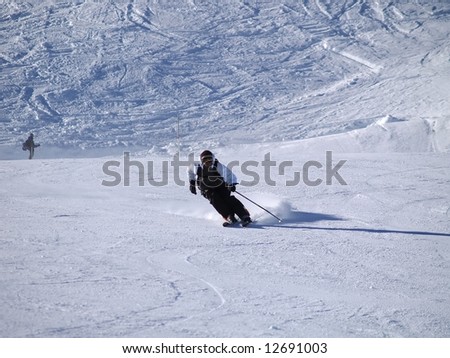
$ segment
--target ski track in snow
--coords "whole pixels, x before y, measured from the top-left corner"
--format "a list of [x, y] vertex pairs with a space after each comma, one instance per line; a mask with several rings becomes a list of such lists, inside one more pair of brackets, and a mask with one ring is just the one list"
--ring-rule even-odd
[[[220, 302], [218, 305], [205, 312], [190, 316], [184, 319], [183, 321], [188, 321], [202, 315], [207, 315], [221, 308], [227, 302], [221, 293], [219, 288], [204, 278], [205, 274], [200, 271], [199, 268], [190, 262], [190, 258], [197, 253], [194, 253], [181, 257], [169, 255], [161, 255], [160, 253], [157, 255], [148, 257], [147, 260], [150, 264], [158, 269], [173, 271], [183, 276], [187, 276], [194, 279], [202, 283], [201, 287], [205, 285], [216, 294]], [[163, 261], [160, 260], [163, 256]], [[180, 293], [181, 296], [184, 293]]]
[[327, 17], [328, 19], [332, 20], [333, 18], [326, 9], [324, 5], [322, 4], [320, 0], [315, 0], [316, 5], [321, 13]]

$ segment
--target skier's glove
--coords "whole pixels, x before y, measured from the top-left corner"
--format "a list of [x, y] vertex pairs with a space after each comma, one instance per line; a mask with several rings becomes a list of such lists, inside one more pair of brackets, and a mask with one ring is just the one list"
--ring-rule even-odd
[[236, 191], [236, 187], [235, 184], [231, 184], [233, 185], [227, 185], [227, 189], [231, 192], [235, 192]]
[[190, 180], [190, 186], [189, 188], [191, 193], [195, 195], [197, 194], [196, 189], [195, 182], [194, 180]]

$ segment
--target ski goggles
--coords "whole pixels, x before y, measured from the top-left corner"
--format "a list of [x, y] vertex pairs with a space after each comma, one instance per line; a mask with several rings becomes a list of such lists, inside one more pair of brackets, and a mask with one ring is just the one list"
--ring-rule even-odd
[[213, 156], [209, 155], [205, 156], [204, 156], [200, 158], [202, 163], [203, 164], [212, 163], [214, 159]]

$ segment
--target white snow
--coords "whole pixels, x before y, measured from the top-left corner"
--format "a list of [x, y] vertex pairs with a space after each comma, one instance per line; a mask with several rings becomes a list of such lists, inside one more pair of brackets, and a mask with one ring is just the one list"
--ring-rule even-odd
[[[360, 1], [356, 2], [328, 1], [121, 1], [107, 2], [46, 0], [38, 2], [7, 1], [1, 6], [0, 75], [0, 207], [0, 337], [450, 337], [450, 67], [450, 5], [445, 2]], [[282, 223], [237, 194], [258, 222], [247, 228], [223, 228], [218, 214], [201, 195], [194, 196], [177, 179], [186, 181], [184, 166], [178, 173], [170, 163], [179, 149], [183, 160], [208, 148], [225, 164], [240, 163], [233, 169], [242, 181], [237, 190], [283, 219]], [[31, 130], [41, 145], [30, 162], [20, 146]], [[338, 172], [346, 186], [333, 177], [327, 186], [327, 155], [332, 155], [331, 167], [344, 162]], [[129, 159], [143, 164], [146, 174], [140, 179], [136, 162], [127, 175], [123, 151], [131, 152]], [[114, 161], [119, 164], [110, 168], [121, 176], [120, 186], [101, 185], [114, 179], [103, 168]], [[277, 165], [269, 168], [262, 165], [268, 154]], [[321, 179], [317, 187], [304, 183]], [[246, 186], [257, 175], [260, 181]]]

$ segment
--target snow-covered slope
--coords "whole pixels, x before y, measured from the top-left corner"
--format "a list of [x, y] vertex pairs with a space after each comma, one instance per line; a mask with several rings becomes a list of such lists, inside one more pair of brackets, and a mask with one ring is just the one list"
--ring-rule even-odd
[[[448, 151], [448, 139], [433, 146], [433, 128], [445, 129], [447, 138], [450, 107], [448, 97], [450, 79], [449, 60], [450, 43], [449, 4], [441, 1], [304, 1], [156, 1], [129, 0], [109, 2], [74, 1], [70, 2], [39, 1], [34, 2], [8, 1], [1, 7], [0, 22], [2, 32], [0, 60], [2, 92], [1, 96], [0, 143], [3, 157], [11, 157], [30, 130], [47, 146], [86, 148], [125, 147], [166, 148], [179, 140], [186, 149], [207, 145], [304, 139], [365, 128], [388, 116], [402, 119], [394, 132], [402, 138], [404, 126], [407, 136], [427, 137], [416, 150]], [[363, 138], [357, 145], [364, 150], [372, 151], [377, 142]], [[410, 150], [401, 146], [389, 145], [395, 151]]]
[[[450, 337], [450, 234], [449, 157], [442, 154], [387, 154], [336, 155], [333, 161], [348, 160], [340, 173], [347, 183], [309, 187], [302, 182], [295, 186], [286, 186], [285, 181], [293, 179], [290, 170], [283, 177], [273, 168], [271, 176], [275, 186], [265, 184], [263, 167], [253, 168], [262, 178], [258, 185], [238, 189], [285, 220], [281, 223], [251, 203], [243, 201], [258, 222], [249, 228], [223, 228], [219, 217], [202, 197], [191, 195], [187, 187], [175, 185], [170, 167], [168, 185], [158, 187], [147, 182], [140, 187], [137, 171], [131, 171], [130, 186], [105, 187], [100, 182], [113, 179], [101, 172], [105, 159], [64, 159], [21, 161], [1, 161], [0, 204], [2, 208], [0, 302], [1, 312], [0, 337], [15, 337]], [[161, 162], [168, 157], [131, 157], [142, 162], [154, 161], [153, 180], [162, 180]], [[325, 158], [296, 155], [296, 171], [308, 160], [323, 161]], [[271, 154], [273, 158], [286, 157], [290, 153], [282, 147]], [[260, 149], [249, 145], [247, 155], [258, 159]], [[311, 171], [311, 179], [324, 178], [324, 169]], [[234, 153], [219, 155], [225, 161], [235, 158]]]
[[[0, 109], [0, 283], [0, 337], [450, 337], [450, 180], [449, 36], [450, 5], [441, 1], [237, 1], [45, 1], [36, 2], [7, 1], [0, 8]], [[258, 222], [248, 229], [222, 227], [220, 218], [200, 195], [194, 196], [177, 179], [184, 180], [184, 166], [179, 172], [170, 163], [179, 149], [183, 160], [209, 147], [222, 162], [232, 164], [241, 181], [237, 190], [284, 219], [281, 223], [238, 195]], [[40, 144], [34, 160], [28, 161], [20, 146], [31, 130]], [[113, 179], [105, 167], [120, 175], [118, 186], [104, 186]], [[341, 183], [332, 175], [340, 162]], [[135, 161], [129, 174], [125, 167], [127, 160]], [[137, 170], [142, 164], [144, 172], [141, 179]], [[123, 150], [131, 151], [130, 158], [123, 156]]]

